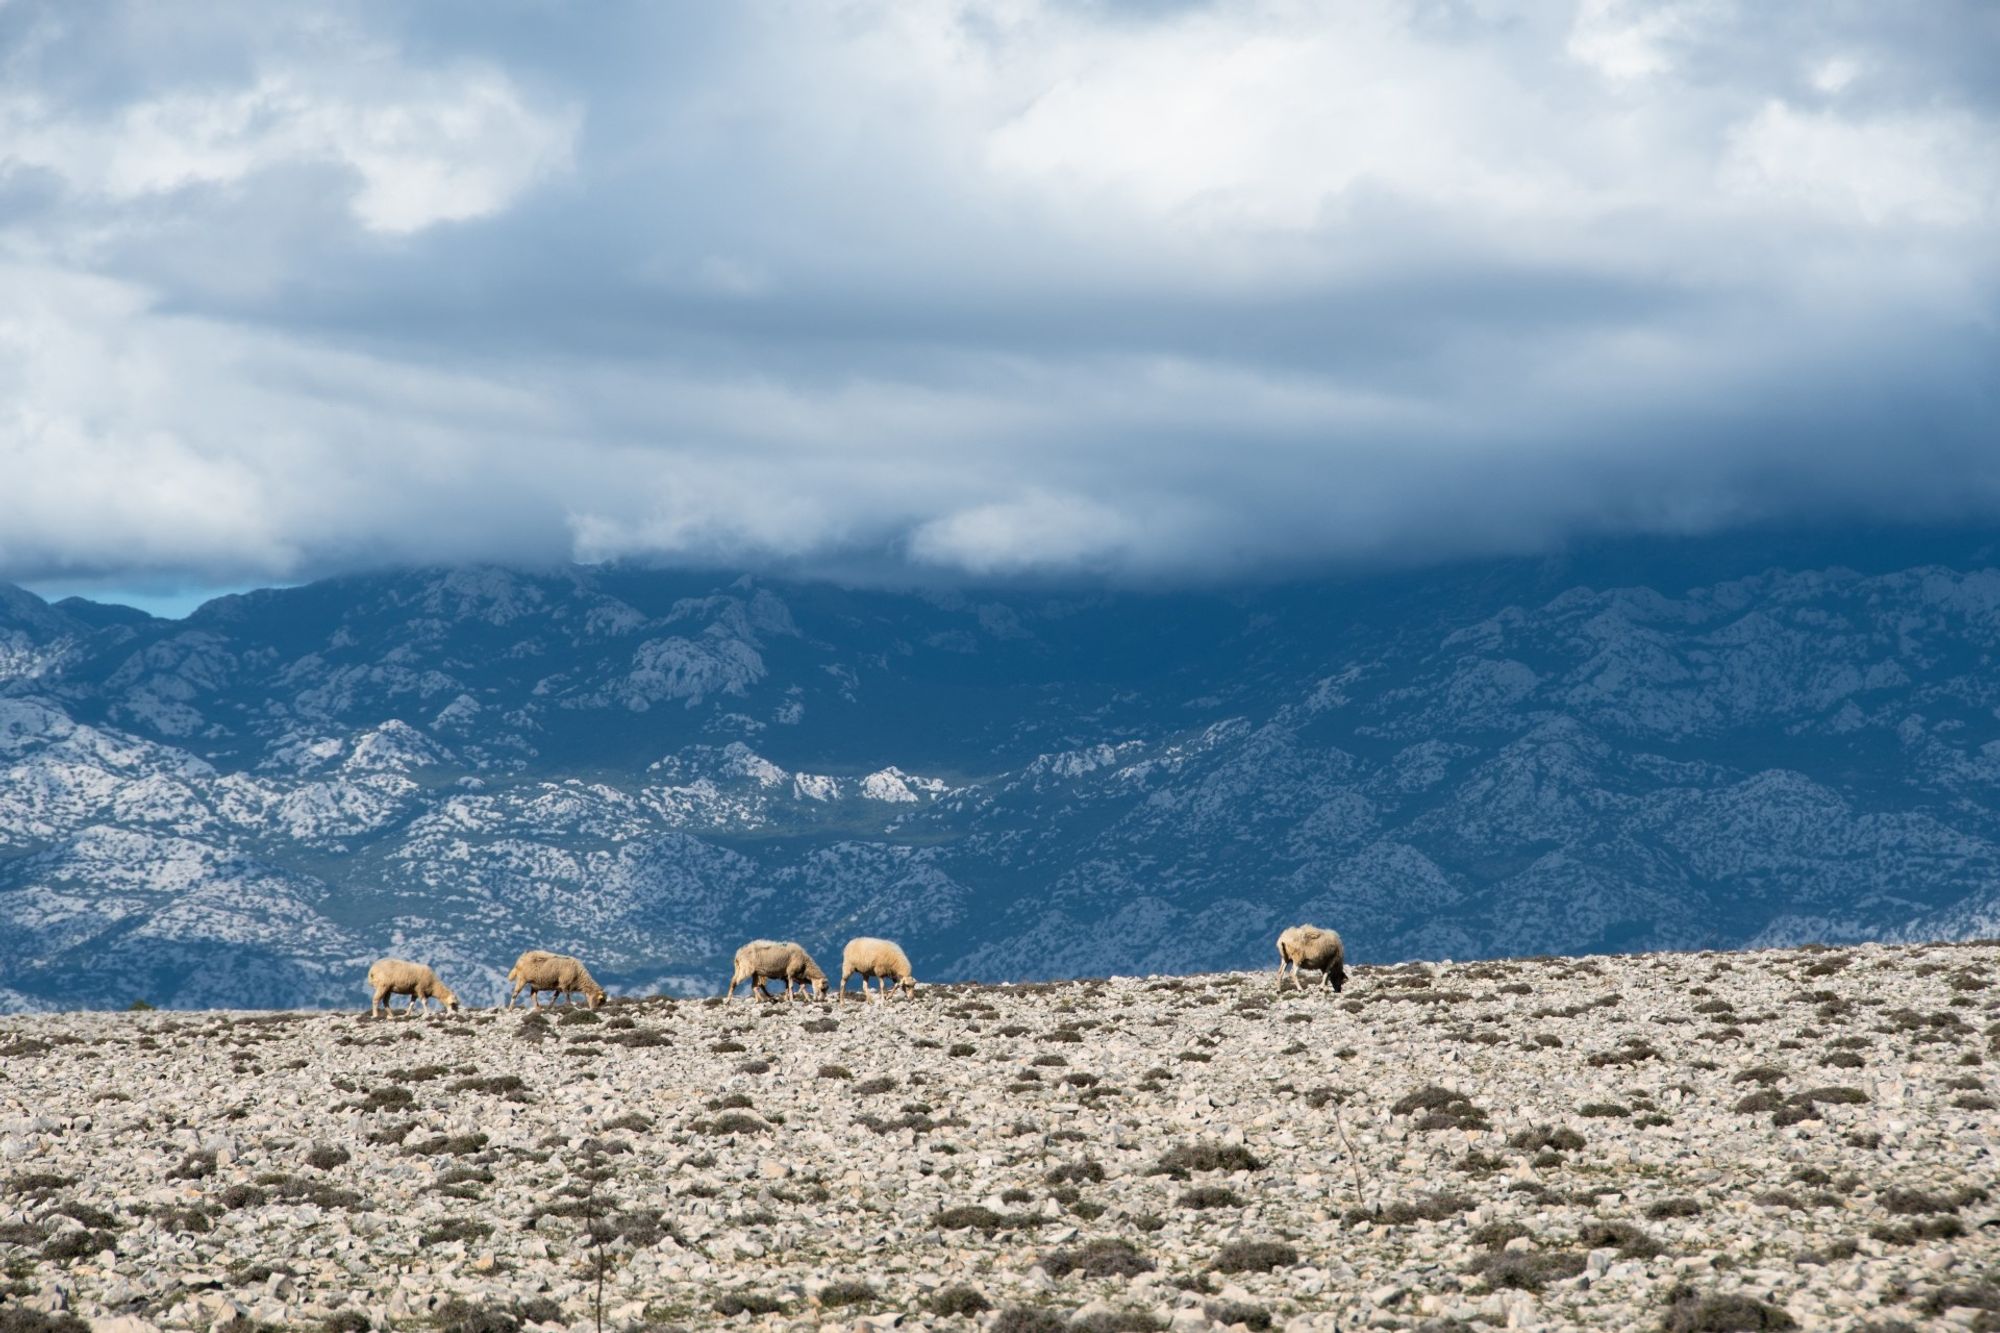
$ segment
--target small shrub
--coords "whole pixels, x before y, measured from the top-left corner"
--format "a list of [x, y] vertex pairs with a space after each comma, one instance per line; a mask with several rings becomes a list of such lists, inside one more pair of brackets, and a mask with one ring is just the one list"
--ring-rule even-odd
[[1491, 1127], [1487, 1115], [1464, 1095], [1435, 1085], [1427, 1085], [1400, 1098], [1390, 1107], [1393, 1114], [1408, 1115], [1420, 1112], [1414, 1126], [1417, 1130], [1425, 1131], [1444, 1129], [1483, 1129]]
[[337, 1146], [323, 1145], [316, 1145], [306, 1153], [306, 1163], [311, 1167], [322, 1170], [329, 1170], [351, 1161], [351, 1154], [345, 1149]]
[[214, 1175], [217, 1165], [217, 1153], [210, 1150], [187, 1155], [168, 1175], [169, 1180], [195, 1180], [208, 1178]]
[[863, 1095], [876, 1095], [890, 1091], [898, 1086], [895, 1079], [887, 1077], [875, 1077], [856, 1083], [853, 1092]]
[[1003, 1308], [987, 1325], [987, 1333], [1066, 1333], [1068, 1322], [1061, 1314], [1045, 1308], [1019, 1305]]
[[1104, 1167], [1094, 1159], [1087, 1158], [1077, 1162], [1064, 1164], [1045, 1173], [1044, 1182], [1051, 1185], [1071, 1183], [1096, 1183], [1105, 1180]]
[[1738, 1330], [1786, 1330], [1798, 1328], [1796, 1321], [1783, 1309], [1741, 1294], [1703, 1293], [1683, 1283], [1669, 1291], [1662, 1333], [1731, 1333]]
[[1658, 1242], [1638, 1228], [1621, 1221], [1598, 1220], [1585, 1223], [1579, 1232], [1578, 1243], [1587, 1249], [1615, 1248], [1621, 1257], [1632, 1258], [1652, 1257], [1664, 1252]]
[[1696, 1201], [1689, 1198], [1681, 1197], [1657, 1201], [1645, 1208], [1645, 1215], [1648, 1219], [1657, 1220], [1698, 1216], [1703, 1212], [1702, 1206]]
[[0, 1333], [90, 1333], [91, 1325], [75, 1315], [67, 1312], [46, 1313], [19, 1305], [9, 1304], [0, 1307]]
[[1618, 1103], [1606, 1102], [1588, 1102], [1578, 1108], [1578, 1114], [1587, 1118], [1625, 1118], [1630, 1116], [1630, 1109]]
[[870, 1303], [878, 1299], [879, 1292], [873, 1286], [865, 1282], [854, 1280], [839, 1280], [830, 1283], [819, 1292], [819, 1302], [822, 1308], [832, 1309]]
[[931, 1313], [940, 1316], [973, 1316], [991, 1309], [991, 1302], [975, 1288], [963, 1283], [936, 1290], [928, 1299], [926, 1307]]
[[1473, 1206], [1472, 1200], [1463, 1195], [1448, 1193], [1432, 1193], [1411, 1201], [1397, 1201], [1382, 1210], [1379, 1220], [1395, 1225], [1408, 1225], [1418, 1221], [1436, 1221], [1455, 1216], [1468, 1210]]
[[1263, 1168], [1263, 1162], [1242, 1145], [1211, 1142], [1198, 1142], [1176, 1146], [1163, 1155], [1147, 1173], [1153, 1175], [1165, 1175], [1177, 1179], [1188, 1179], [1193, 1172], [1221, 1171], [1257, 1171]]
[[442, 1155], [467, 1155], [481, 1151], [488, 1145], [488, 1136], [480, 1132], [452, 1135], [440, 1135], [414, 1145], [406, 1146], [405, 1151], [415, 1155], [435, 1156]]
[[1871, 1227], [1869, 1234], [1873, 1238], [1891, 1245], [1911, 1245], [1923, 1240], [1951, 1239], [1963, 1236], [1965, 1232], [1964, 1224], [1955, 1216], [1925, 1216], [1909, 1223], [1897, 1225], [1883, 1224]]
[[1179, 1207], [1201, 1210], [1225, 1207], [1242, 1207], [1245, 1201], [1234, 1190], [1220, 1186], [1197, 1186], [1181, 1193], [1176, 1203]]
[[115, 1215], [108, 1211], [79, 1201], [68, 1201], [58, 1206], [54, 1212], [71, 1218], [86, 1228], [114, 1230], [120, 1226]]
[[777, 1313], [782, 1307], [781, 1302], [774, 1298], [747, 1291], [725, 1293], [716, 1299], [713, 1305], [714, 1312], [728, 1318], [745, 1313], [760, 1315]]
[[1912, 1189], [1892, 1188], [1881, 1193], [1878, 1201], [1886, 1212], [1896, 1215], [1917, 1215], [1956, 1212], [1961, 1204], [1941, 1194]]
[[942, 1211], [933, 1218], [934, 1224], [945, 1230], [976, 1230], [989, 1235], [1002, 1230], [1027, 1229], [1041, 1224], [1042, 1219], [1035, 1215], [1002, 1214], [981, 1205], [963, 1205]]
[[97, 1254], [114, 1246], [114, 1239], [108, 1231], [68, 1230], [58, 1234], [44, 1244], [41, 1254], [47, 1259], [61, 1261], [71, 1260]]
[[1520, 1223], [1507, 1220], [1500, 1220], [1481, 1225], [1473, 1230], [1467, 1238], [1473, 1243], [1490, 1250], [1502, 1250], [1511, 1240], [1530, 1235], [1528, 1229]]
[[1586, 1147], [1586, 1140], [1580, 1133], [1566, 1127], [1553, 1128], [1544, 1126], [1537, 1126], [1514, 1133], [1508, 1140], [1508, 1147], [1531, 1151], [1551, 1150], [1556, 1151], [1578, 1151]]
[[197, 1208], [169, 1206], [152, 1214], [160, 1229], [177, 1234], [205, 1234], [213, 1230], [213, 1225], [207, 1214]]
[[1551, 1282], [1573, 1278], [1583, 1272], [1587, 1261], [1583, 1254], [1567, 1251], [1545, 1252], [1500, 1250], [1477, 1256], [1466, 1271], [1483, 1280], [1494, 1289], [1540, 1292]]
[[1041, 1266], [1050, 1276], [1060, 1278], [1074, 1273], [1088, 1278], [1129, 1277], [1154, 1270], [1154, 1263], [1129, 1242], [1114, 1237], [1088, 1241], [1077, 1247], [1054, 1251], [1041, 1257]]
[[1788, 1075], [1782, 1067], [1770, 1064], [1761, 1064], [1744, 1069], [1736, 1074], [1731, 1081], [1739, 1083], [1753, 1082], [1768, 1088], [1785, 1079]]
[[483, 1239], [492, 1233], [493, 1229], [489, 1224], [463, 1219], [448, 1219], [424, 1230], [420, 1235], [420, 1243], [425, 1246], [456, 1241], [470, 1243]]
[[1262, 1240], [1240, 1240], [1225, 1245], [1218, 1251], [1212, 1267], [1223, 1273], [1268, 1272], [1281, 1267], [1290, 1267], [1299, 1264], [1299, 1255], [1295, 1248], [1286, 1243]]
[[1934, 1291], [1922, 1304], [1926, 1312], [1935, 1315], [1952, 1308], [1963, 1308], [1990, 1311], [2000, 1311], [2000, 1281], [1986, 1280], [1973, 1283], [1947, 1286]]

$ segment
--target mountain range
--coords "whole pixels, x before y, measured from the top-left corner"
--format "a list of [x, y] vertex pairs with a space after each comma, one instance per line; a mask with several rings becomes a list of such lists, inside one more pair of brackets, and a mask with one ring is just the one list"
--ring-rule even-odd
[[2000, 547], [1988, 531], [1630, 540], [1555, 555], [1196, 589], [844, 587], [824, 581], [627, 567], [399, 569], [218, 598], [182, 620], [0, 587], [0, 1010], [117, 1006], [357, 1006], [367, 962], [386, 953], [433, 962], [470, 1002], [492, 1003], [513, 955], [530, 946], [579, 953], [613, 991], [719, 991], [736, 944], [755, 935], [800, 939], [836, 974], [841, 941], [864, 932], [900, 938], [925, 979], [1018, 979], [1275, 965], [1275, 931], [1300, 919], [1337, 927], [1360, 962], [2000, 934]]

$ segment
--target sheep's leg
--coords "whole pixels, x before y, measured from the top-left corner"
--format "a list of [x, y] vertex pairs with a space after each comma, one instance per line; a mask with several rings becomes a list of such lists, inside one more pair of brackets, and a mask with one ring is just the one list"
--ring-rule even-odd
[[377, 988], [372, 997], [370, 1014], [371, 1018], [381, 1018], [386, 991]]

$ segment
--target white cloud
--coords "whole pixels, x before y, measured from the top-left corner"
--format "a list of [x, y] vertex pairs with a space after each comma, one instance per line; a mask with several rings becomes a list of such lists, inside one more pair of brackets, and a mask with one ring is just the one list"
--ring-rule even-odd
[[1572, 58], [1613, 80], [1635, 80], [1668, 73], [1675, 67], [1675, 47], [1704, 27], [1732, 13], [1735, 7], [1720, 0], [1580, 0], [1565, 48]]
[[354, 179], [349, 205], [355, 220], [371, 231], [400, 234], [497, 213], [534, 185], [567, 167], [580, 118], [575, 108], [535, 108], [500, 70], [472, 63], [441, 71], [410, 70], [377, 51], [356, 51], [329, 70], [282, 68], [263, 72], [247, 86], [177, 90], [95, 114], [78, 114], [43, 97], [18, 94], [0, 101], [0, 172], [27, 167], [52, 171], [76, 189], [122, 204], [196, 187], [228, 187], [258, 173], [289, 166], [327, 164], [348, 170]]
[[1085, 497], [1037, 492], [1011, 501], [974, 506], [925, 522], [911, 535], [911, 554], [919, 561], [984, 575], [1114, 567], [1124, 562], [1144, 543], [1138, 522], [1114, 507]]
[[1992, 126], [1962, 114], [1906, 114], [1860, 118], [1829, 111], [1811, 112], [1774, 100], [1735, 130], [1721, 176], [1727, 188], [1739, 194], [1782, 201], [1871, 227], [1905, 223], [1944, 227], [1990, 226], [2000, 218], [2000, 143]]

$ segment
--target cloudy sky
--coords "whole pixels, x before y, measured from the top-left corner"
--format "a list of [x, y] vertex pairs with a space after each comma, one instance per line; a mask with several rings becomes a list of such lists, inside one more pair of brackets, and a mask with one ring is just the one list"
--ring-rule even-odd
[[1758, 0], [846, 0], [738, 5], [112, 3], [0, 0], [0, 577], [53, 591], [224, 588], [404, 562], [641, 558], [762, 567], [1160, 580], [1531, 548], [1598, 533], [1707, 530], [1778, 519], [1991, 517], [2000, 499], [2000, 10], [1988, 1]]

